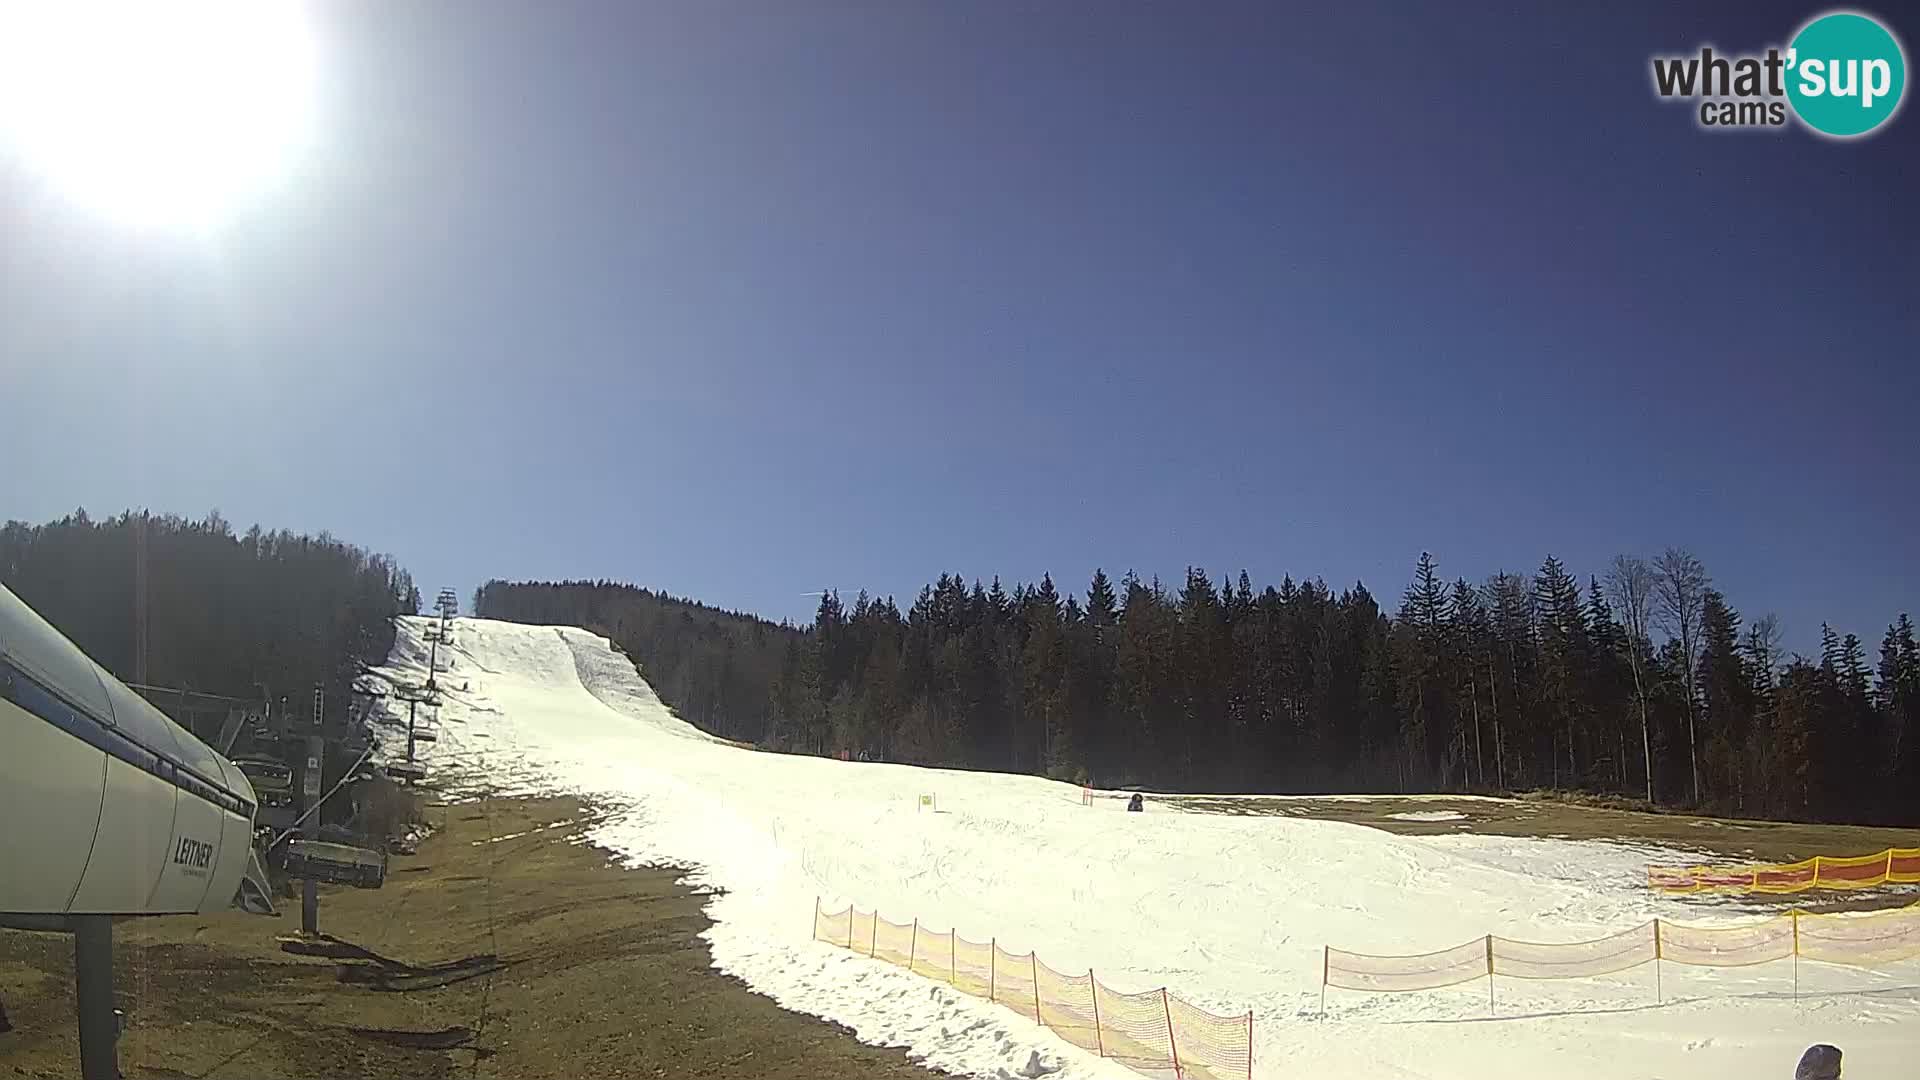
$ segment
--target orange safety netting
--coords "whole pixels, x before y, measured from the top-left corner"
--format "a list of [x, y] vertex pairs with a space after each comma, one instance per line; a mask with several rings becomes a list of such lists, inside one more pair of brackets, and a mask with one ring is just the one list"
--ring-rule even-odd
[[1092, 972], [1071, 974], [1052, 969], [1032, 953], [1010, 954], [993, 942], [983, 944], [967, 940], [953, 931], [933, 931], [917, 923], [893, 923], [874, 912], [823, 912], [815, 904], [814, 939], [886, 961], [996, 1003], [1042, 1024], [1067, 1042], [1150, 1075], [1199, 1080], [1233, 1080], [1252, 1076], [1252, 1014], [1220, 1017], [1162, 991], [1123, 995], [1096, 981]]
[[1490, 939], [1480, 939], [1457, 947], [1432, 953], [1408, 955], [1371, 955], [1326, 948], [1323, 961], [1323, 985], [1346, 989], [1393, 992], [1443, 988], [1487, 976], [1491, 971]]
[[1920, 907], [1909, 907], [1860, 915], [1847, 914], [1799, 915], [1796, 945], [1799, 956], [1823, 962], [1870, 968], [1903, 961], [1920, 955]]
[[1912, 849], [1891, 849], [1870, 855], [1854, 857], [1817, 856], [1797, 863], [1739, 866], [1648, 867], [1648, 885], [1652, 890], [1673, 894], [1688, 894], [1709, 891], [1745, 891], [1782, 894], [1821, 888], [1860, 889], [1891, 883], [1920, 883], [1920, 848]]
[[1719, 967], [1743, 967], [1787, 958], [1794, 955], [1794, 918], [1786, 916], [1755, 924], [1729, 927], [1696, 927], [1663, 922], [1657, 924], [1661, 960], [1685, 965]]
[[1889, 863], [1888, 881], [1896, 883], [1920, 883], [1920, 848], [1914, 849], [1893, 849]]
[[1494, 973], [1518, 978], [1546, 980], [1597, 976], [1627, 970], [1656, 959], [1659, 947], [1658, 925], [1650, 922], [1640, 927], [1604, 938], [1579, 943], [1553, 944], [1516, 941], [1495, 936], [1491, 940], [1492, 969]]

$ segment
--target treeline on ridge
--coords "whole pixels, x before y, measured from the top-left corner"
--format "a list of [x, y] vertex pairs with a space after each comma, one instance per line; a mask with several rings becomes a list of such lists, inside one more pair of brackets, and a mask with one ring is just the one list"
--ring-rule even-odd
[[[0, 527], [0, 581], [122, 681], [147, 683], [248, 699], [286, 698], [302, 707], [316, 683], [328, 691], [330, 700], [342, 702], [363, 666], [383, 663], [394, 641], [394, 616], [417, 612], [420, 598], [409, 574], [390, 560], [324, 534], [314, 536], [252, 527], [240, 535], [216, 512], [200, 520], [132, 512], [96, 521], [83, 510], [40, 526], [12, 520]], [[146, 622], [144, 666], [136, 622]]]
[[1361, 583], [1335, 592], [1318, 578], [1255, 589], [1245, 573], [1217, 583], [1196, 567], [1176, 591], [1129, 574], [1117, 583], [1096, 571], [1084, 596], [1062, 594], [1050, 578], [1009, 590], [944, 574], [902, 612], [892, 600], [824, 594], [812, 626], [799, 630], [610, 582], [489, 583], [475, 599], [485, 617], [588, 626], [614, 639], [681, 716], [715, 733], [787, 751], [1023, 772], [1170, 789], [1267, 792], [1584, 790], [1754, 817], [1920, 823], [1920, 655], [1906, 614], [1891, 623], [1871, 660], [1859, 638], [1823, 627], [1820, 656], [1783, 655], [1779, 622], [1770, 615], [1745, 622], [1693, 555], [1672, 549], [1653, 560], [1624, 556], [1582, 582], [1550, 556], [1536, 572], [1448, 582], [1425, 553], [1391, 615]]

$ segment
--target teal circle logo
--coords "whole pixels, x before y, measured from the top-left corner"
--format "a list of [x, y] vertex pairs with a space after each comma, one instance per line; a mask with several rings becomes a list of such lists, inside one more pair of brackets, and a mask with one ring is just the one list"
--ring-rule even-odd
[[1789, 46], [1787, 96], [1797, 116], [1813, 130], [1832, 137], [1851, 138], [1873, 131], [1893, 116], [1901, 102], [1905, 84], [1905, 57], [1900, 45], [1889, 30], [1874, 18], [1852, 12], [1833, 12], [1814, 19], [1801, 29]]

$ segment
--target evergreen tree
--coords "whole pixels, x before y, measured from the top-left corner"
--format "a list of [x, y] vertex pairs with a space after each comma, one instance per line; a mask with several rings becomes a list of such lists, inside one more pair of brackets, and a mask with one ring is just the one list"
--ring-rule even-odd
[[1558, 788], [1561, 760], [1566, 763], [1565, 781], [1568, 786], [1578, 786], [1582, 779], [1579, 753], [1584, 719], [1581, 696], [1586, 646], [1578, 586], [1562, 564], [1549, 554], [1535, 579], [1533, 595], [1539, 618], [1539, 658], [1538, 699], [1547, 727], [1547, 751]]

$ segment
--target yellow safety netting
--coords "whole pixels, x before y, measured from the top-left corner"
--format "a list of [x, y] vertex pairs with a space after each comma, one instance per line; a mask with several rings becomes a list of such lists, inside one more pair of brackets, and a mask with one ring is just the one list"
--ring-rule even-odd
[[994, 974], [991, 1000], [1036, 1021], [1039, 1017], [1039, 1004], [1037, 987], [1037, 959], [1033, 953], [1014, 956], [994, 945]]
[[1620, 972], [1655, 962], [1711, 967], [1743, 967], [1793, 958], [1873, 969], [1920, 957], [1920, 902], [1902, 908], [1868, 913], [1811, 914], [1799, 911], [1744, 925], [1707, 927], [1656, 920], [1604, 938], [1570, 943], [1535, 943], [1490, 936], [1439, 952], [1396, 956], [1363, 954], [1325, 948], [1322, 986], [1384, 993], [1433, 989], [1497, 975], [1525, 979], [1583, 978]]
[[869, 955], [903, 967], [907, 966], [912, 955], [917, 929], [914, 924], [897, 924], [880, 917], [876, 914], [875, 919], [879, 928], [874, 945], [869, 951]]
[[991, 943], [985, 944], [972, 942], [956, 934], [956, 951], [955, 970], [952, 983], [956, 988], [975, 996], [991, 999], [993, 991], [995, 947]]
[[1862, 889], [1890, 883], [1920, 883], [1920, 848], [1912, 849], [1889, 849], [1875, 854], [1855, 857], [1817, 856], [1797, 863], [1738, 866], [1648, 867], [1648, 886], [1656, 891], [1673, 894], [1687, 894], [1711, 891], [1743, 891], [1779, 894], [1795, 893], [1817, 888]]
[[910, 952], [911, 961], [909, 967], [914, 973], [940, 981], [952, 983], [955, 935], [951, 932], [936, 932], [916, 927], [916, 940]]
[[1163, 990], [1123, 995], [1095, 981], [1095, 998], [1100, 1014], [1100, 1030], [1104, 1045], [1103, 1054], [1139, 1072], [1157, 1075], [1174, 1073], [1175, 1068], [1174, 1045], [1169, 1010], [1170, 1000]]
[[1039, 995], [1039, 1015], [1042, 1023], [1068, 1041], [1084, 1049], [1099, 1053], [1102, 1049], [1094, 1007], [1091, 972], [1072, 976], [1054, 970], [1042, 962], [1036, 961]]
[[971, 942], [953, 931], [935, 931], [916, 923], [894, 923], [874, 912], [824, 912], [815, 904], [814, 939], [886, 961], [996, 1003], [1044, 1025], [1066, 1041], [1149, 1075], [1198, 1080], [1233, 1080], [1252, 1076], [1252, 1014], [1220, 1017], [1160, 990], [1125, 995], [1097, 982], [1092, 972], [1074, 975], [1051, 968], [1032, 953], [1011, 954], [992, 943]]
[[1177, 998], [1169, 997], [1170, 1023], [1177, 1036], [1174, 1045], [1180, 1056], [1179, 1067], [1184, 1076], [1221, 1080], [1250, 1076], [1251, 1070], [1251, 1016], [1220, 1016], [1197, 1008]]

